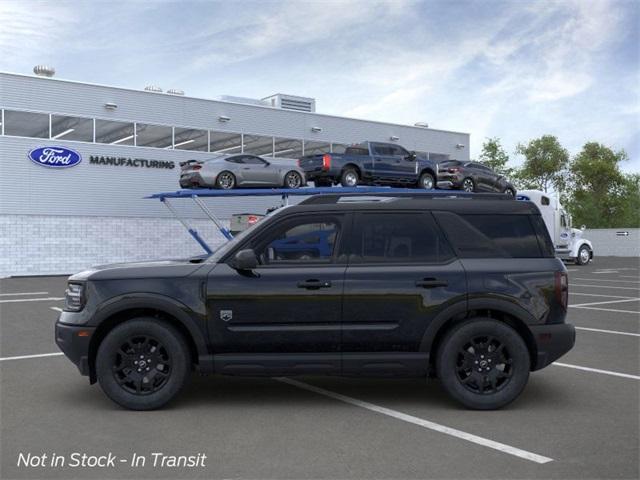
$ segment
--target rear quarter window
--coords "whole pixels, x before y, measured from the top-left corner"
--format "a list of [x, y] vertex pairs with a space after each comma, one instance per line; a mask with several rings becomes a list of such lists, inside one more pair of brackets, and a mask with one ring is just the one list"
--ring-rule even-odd
[[537, 234], [529, 215], [508, 215], [464, 214], [460, 215], [449, 212], [435, 212], [436, 218], [452, 244], [458, 255], [463, 258], [538, 258], [542, 256]]

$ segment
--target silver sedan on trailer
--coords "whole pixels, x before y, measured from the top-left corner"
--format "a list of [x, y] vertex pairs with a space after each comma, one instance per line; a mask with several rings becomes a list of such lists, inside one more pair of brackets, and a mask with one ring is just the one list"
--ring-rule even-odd
[[180, 183], [180, 188], [210, 188], [231, 189], [239, 187], [282, 187], [295, 189], [306, 185], [306, 181], [304, 171], [298, 167], [296, 160], [290, 159], [265, 159], [256, 155], [244, 154], [236, 154], [232, 155], [221, 155], [204, 161], [192, 160], [180, 163], [181, 170]]

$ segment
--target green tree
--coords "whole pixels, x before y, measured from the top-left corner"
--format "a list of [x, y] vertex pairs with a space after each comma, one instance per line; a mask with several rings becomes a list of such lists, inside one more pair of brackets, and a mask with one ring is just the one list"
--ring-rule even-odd
[[575, 225], [585, 224], [592, 228], [634, 227], [640, 225], [640, 195], [639, 191], [640, 175], [625, 175], [621, 172], [619, 164], [627, 159], [626, 153], [622, 150], [615, 152], [608, 147], [596, 142], [587, 142], [573, 159], [570, 166], [570, 182], [568, 207], [573, 216]]
[[513, 168], [506, 166], [509, 161], [509, 156], [501, 145], [500, 139], [496, 137], [487, 138], [482, 147], [482, 151], [479, 157], [479, 161], [502, 175], [509, 177], [513, 176]]
[[517, 171], [517, 178], [519, 185], [529, 188], [533, 188], [542, 190], [546, 192], [552, 187], [557, 191], [561, 192], [565, 189], [566, 181], [566, 169], [569, 162], [569, 154], [567, 150], [563, 148], [556, 137], [551, 135], [543, 135], [542, 137], [531, 140], [526, 144], [518, 144], [516, 152], [524, 156], [525, 160], [522, 168]]

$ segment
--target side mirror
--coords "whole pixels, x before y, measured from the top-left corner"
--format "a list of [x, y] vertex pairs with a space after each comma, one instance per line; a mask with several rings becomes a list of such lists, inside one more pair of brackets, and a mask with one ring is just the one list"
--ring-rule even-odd
[[231, 262], [231, 267], [237, 270], [242, 271], [251, 271], [258, 267], [258, 263], [257, 258], [255, 253], [253, 249], [244, 249], [237, 252]]
[[414, 151], [410, 151], [408, 157], [406, 158], [410, 161], [412, 161], [416, 160], [416, 152]]

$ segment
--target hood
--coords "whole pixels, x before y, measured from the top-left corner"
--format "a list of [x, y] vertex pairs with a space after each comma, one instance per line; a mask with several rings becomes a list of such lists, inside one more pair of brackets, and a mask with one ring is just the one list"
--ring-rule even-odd
[[188, 276], [197, 270], [202, 267], [203, 262], [206, 257], [198, 256], [199, 257], [171, 260], [160, 260], [136, 262], [118, 263], [96, 266], [84, 271], [72, 275], [68, 280], [72, 281], [130, 279], [139, 278], [176, 278]]

